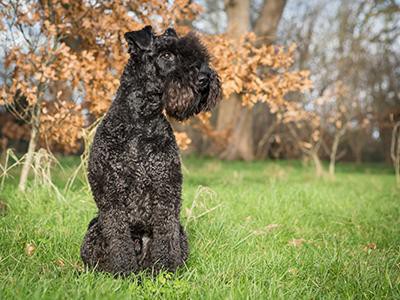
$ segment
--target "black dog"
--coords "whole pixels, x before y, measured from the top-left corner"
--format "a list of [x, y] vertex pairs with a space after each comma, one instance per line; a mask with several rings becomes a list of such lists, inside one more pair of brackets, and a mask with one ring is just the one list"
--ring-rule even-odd
[[142, 270], [151, 270], [157, 273], [161, 270], [174, 271], [185, 262], [188, 256], [188, 244], [186, 235], [179, 221], [181, 198], [182, 177], [179, 153], [173, 131], [163, 111], [179, 120], [184, 120], [200, 112], [210, 110], [220, 98], [221, 90], [217, 73], [209, 67], [209, 56], [206, 49], [195, 35], [189, 34], [180, 38], [173, 29], [168, 29], [161, 35], [155, 35], [150, 26], [146, 26], [143, 30], [125, 33], [129, 48], [130, 58], [124, 70], [116, 97], [96, 132], [90, 154], [88, 176], [94, 198], [99, 210], [98, 216], [91, 221], [81, 249], [81, 255], [85, 265], [106, 272], [125, 275], [132, 272], [136, 273]]

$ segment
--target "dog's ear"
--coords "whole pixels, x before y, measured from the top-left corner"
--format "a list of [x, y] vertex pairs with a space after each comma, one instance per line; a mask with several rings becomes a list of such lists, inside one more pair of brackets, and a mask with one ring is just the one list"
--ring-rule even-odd
[[173, 28], [167, 28], [165, 32], [162, 35], [164, 36], [178, 38], [178, 36], [176, 32]]
[[198, 79], [198, 83], [200, 95], [199, 96], [200, 98], [196, 107], [195, 112], [196, 114], [203, 111], [210, 111], [218, 102], [221, 98], [221, 86], [219, 77], [215, 70], [211, 68], [205, 63], [203, 63], [200, 69]]
[[124, 37], [128, 43], [130, 53], [136, 49], [144, 51], [150, 49], [153, 43], [154, 37], [154, 35], [152, 31], [152, 27], [148, 25], [149, 26], [146, 26], [142, 29], [138, 31], [134, 31], [125, 33]]

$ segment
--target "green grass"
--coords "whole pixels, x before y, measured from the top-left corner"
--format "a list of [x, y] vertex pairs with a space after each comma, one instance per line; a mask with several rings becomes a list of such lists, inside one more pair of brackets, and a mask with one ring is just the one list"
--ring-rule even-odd
[[[259, 299], [384, 298], [400, 299], [400, 192], [395, 187], [394, 176], [389, 168], [372, 165], [357, 167], [351, 165], [339, 166], [336, 180], [314, 178], [312, 168], [295, 161], [277, 162], [224, 162], [208, 159], [186, 158], [185, 163], [182, 220], [188, 230], [191, 252], [189, 262], [175, 274], [162, 274], [155, 279], [145, 276], [140, 279], [133, 275], [126, 279], [117, 279], [104, 274], [82, 271], [79, 255], [79, 248], [88, 223], [96, 210], [88, 189], [82, 182], [77, 182], [72, 189], [64, 194], [66, 200], [57, 199], [54, 193], [43, 188], [31, 186], [25, 195], [16, 191], [16, 178], [7, 180], [4, 190], [0, 192], [0, 198], [9, 208], [0, 215], [0, 299], [154, 299], [158, 298], [201, 299]], [[78, 162], [75, 158], [62, 159], [65, 170], [56, 174], [55, 179], [58, 186], [62, 187]], [[26, 251], [27, 243], [36, 248], [31, 256]], [[297, 240], [301, 245], [293, 246], [293, 239]]]

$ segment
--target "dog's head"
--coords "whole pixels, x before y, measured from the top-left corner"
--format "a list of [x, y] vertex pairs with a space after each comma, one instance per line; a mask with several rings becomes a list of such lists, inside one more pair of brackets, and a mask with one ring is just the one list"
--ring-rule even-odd
[[209, 111], [214, 107], [220, 98], [221, 94], [221, 88], [219, 79], [217, 73], [211, 68], [209, 63], [210, 59], [207, 50], [201, 43], [197, 36], [191, 33], [183, 37], [179, 37], [174, 29], [169, 28], [162, 35], [155, 35], [150, 26], [146, 26], [142, 30], [125, 33], [125, 37], [128, 43], [131, 59], [141, 66], [141, 70], [150, 76], [157, 89], [160, 89], [164, 106], [168, 115], [179, 120], [183, 120], [188, 118], [203, 111]]

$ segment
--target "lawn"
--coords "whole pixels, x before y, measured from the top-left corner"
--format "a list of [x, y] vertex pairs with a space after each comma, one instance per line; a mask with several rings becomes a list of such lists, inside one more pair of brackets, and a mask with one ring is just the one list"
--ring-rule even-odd
[[174, 274], [163, 273], [154, 279], [147, 276], [133, 276], [123, 279], [84, 270], [80, 261], [79, 248], [88, 223], [95, 213], [96, 209], [87, 186], [78, 177], [71, 189], [64, 191], [63, 187], [79, 161], [75, 158], [61, 159], [64, 169], [56, 172], [53, 178], [63, 197], [51, 190], [32, 184], [25, 195], [16, 191], [16, 178], [8, 178], [0, 195], [0, 200], [7, 205], [0, 206], [0, 299], [211, 299], [256, 299], [385, 298], [400, 299], [400, 190], [395, 188], [394, 175], [390, 168], [378, 165], [366, 165], [359, 167], [351, 165], [339, 165], [336, 180], [314, 178], [312, 168], [297, 161], [273, 162], [226, 162], [191, 157], [184, 160], [184, 184], [182, 220], [188, 231], [191, 251], [187, 265]]

